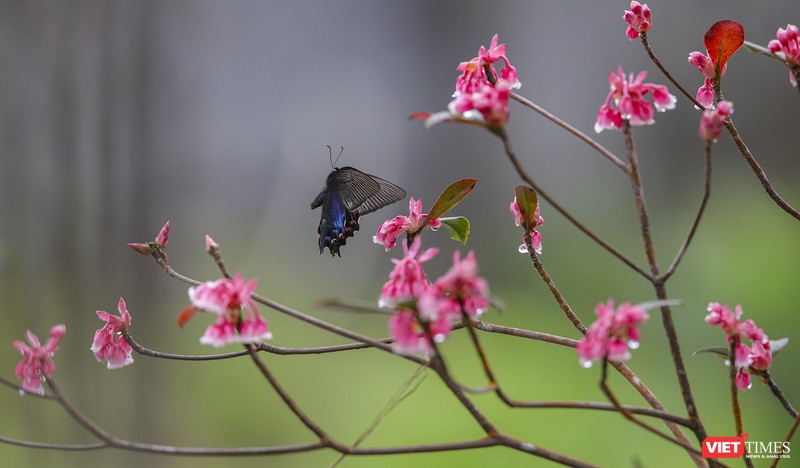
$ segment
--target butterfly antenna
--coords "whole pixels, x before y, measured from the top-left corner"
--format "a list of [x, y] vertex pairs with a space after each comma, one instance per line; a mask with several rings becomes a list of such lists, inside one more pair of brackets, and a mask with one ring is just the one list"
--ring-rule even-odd
[[334, 169], [334, 166], [332, 158], [332, 149], [330, 145], [325, 145], [328, 147], [329, 151], [329, 159], [331, 166], [332, 169]]
[[344, 149], [343, 146], [340, 146], [340, 152], [337, 158], [334, 162], [334, 166], [335, 166], [343, 152]]

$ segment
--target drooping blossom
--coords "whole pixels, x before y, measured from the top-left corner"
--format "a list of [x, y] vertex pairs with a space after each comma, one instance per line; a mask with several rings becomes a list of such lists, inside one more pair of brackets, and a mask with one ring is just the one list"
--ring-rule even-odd
[[197, 310], [207, 311], [218, 315], [217, 320], [207, 328], [199, 342], [216, 347], [221, 347], [229, 343], [253, 343], [272, 338], [265, 320], [262, 316], [252, 296], [257, 284], [257, 280], [245, 281], [238, 272], [233, 279], [224, 278], [202, 284], [198, 286], [189, 288], [188, 292], [192, 305], [182, 313], [182, 318], [186, 315], [190, 316]]
[[[536, 226], [530, 230], [531, 244], [536, 254], [542, 254], [542, 240], [541, 235], [537, 230], [538, 226], [544, 225], [544, 220], [540, 213], [540, 208], [538, 204], [537, 205], [534, 216], [536, 222]], [[516, 195], [509, 208], [514, 218], [515, 224], [517, 226], [521, 226], [524, 222], [524, 218], [519, 208]], [[523, 244], [520, 245], [519, 250], [522, 254], [528, 252], [527, 246], [524, 241], [524, 234], [523, 236]]]
[[720, 135], [727, 117], [733, 113], [733, 102], [723, 100], [719, 102], [715, 108], [708, 108], [703, 111], [700, 121], [698, 132], [701, 139], [710, 142], [716, 142]]
[[58, 341], [66, 334], [66, 327], [62, 324], [51, 328], [47, 342], [43, 346], [35, 334], [28, 330], [26, 336], [29, 344], [16, 340], [12, 344], [22, 355], [22, 359], [15, 368], [15, 373], [21, 382], [21, 395], [25, 391], [44, 395], [44, 390], [42, 384], [43, 379], [51, 377], [55, 370], [55, 365], [52, 359], [57, 350]]
[[119, 317], [100, 310], [96, 311], [98, 318], [107, 323], [95, 332], [91, 349], [98, 362], [107, 362], [107, 368], [110, 369], [120, 368], [133, 363], [132, 352], [132, 346], [122, 337], [122, 332], [127, 330], [131, 323], [131, 317], [127, 309], [124, 299], [121, 297], [118, 304]]
[[[373, 238], [374, 243], [384, 246], [385, 250], [387, 251], [395, 246], [397, 237], [408, 232], [414, 233], [418, 232], [423, 222], [427, 219], [428, 215], [422, 213], [422, 201], [411, 197], [409, 201], [409, 216], [398, 216], [386, 221], [381, 225]], [[437, 230], [441, 225], [441, 219], [437, 218], [430, 221], [427, 226]]]
[[[477, 116], [486, 125], [490, 127], [500, 127], [509, 119], [508, 102], [511, 90], [521, 86], [515, 67], [511, 64], [506, 55], [506, 44], [498, 44], [498, 35], [494, 34], [488, 49], [482, 46], [478, 52], [478, 56], [466, 62], [460, 63], [457, 69], [463, 72], [456, 82], [456, 90], [453, 95], [455, 99], [448, 105], [448, 109], [451, 114], [470, 119]], [[495, 63], [503, 61], [499, 74], [495, 68]]]
[[421, 316], [433, 321], [444, 319], [448, 322], [460, 319], [462, 308], [465, 314], [472, 319], [478, 318], [489, 308], [489, 292], [488, 283], [486, 279], [478, 275], [478, 266], [475, 252], [471, 251], [462, 260], [460, 252], [456, 251], [453, 256], [453, 264], [448, 271], [428, 287], [419, 299], [418, 306]]
[[505, 124], [509, 117], [508, 102], [510, 95], [510, 86], [504, 81], [499, 81], [496, 85], [482, 84], [477, 92], [466, 94], [466, 93], [458, 95], [448, 106], [448, 110], [451, 114], [463, 116], [467, 118], [480, 116], [480, 120], [490, 127], [499, 127]]
[[[711, 325], [719, 325], [726, 334], [726, 342], [734, 344], [734, 363], [725, 362], [729, 365], [733, 365], [737, 368], [736, 383], [739, 389], [747, 391], [751, 386], [750, 370], [757, 371], [765, 371], [770, 367], [772, 360], [771, 345], [767, 335], [758, 327], [752, 319], [741, 321], [742, 311], [741, 305], [737, 305], [733, 313], [726, 304], [710, 303], [707, 309], [709, 313], [704, 320]], [[752, 341], [751, 346], [746, 345], [741, 339], [746, 338]]]
[[647, 320], [648, 316], [645, 310], [628, 302], [621, 304], [615, 310], [614, 301], [610, 299], [605, 304], [601, 303], [596, 306], [595, 314], [599, 317], [589, 328], [586, 334], [578, 343], [576, 347], [580, 363], [585, 367], [590, 367], [593, 363], [603, 359], [616, 360], [626, 360], [630, 358], [629, 348], [634, 349], [638, 348], [640, 335], [638, 326]]
[[782, 58], [790, 69], [789, 74], [789, 78], [792, 86], [797, 87], [798, 83], [797, 78], [795, 74], [800, 66], [800, 39], [797, 25], [787, 24], [787, 29], [779, 28], [776, 34], [777, 39], [771, 40], [768, 44], [769, 50]]
[[631, 40], [638, 38], [640, 34], [649, 31], [652, 26], [651, 12], [647, 5], [648, 4], [641, 4], [636, 1], [632, 1], [630, 5], [631, 10], [626, 10], [622, 18], [628, 25], [626, 32], [627, 37]]
[[[415, 311], [411, 309], [400, 309], [394, 313], [389, 322], [389, 330], [394, 339], [393, 349], [396, 353], [403, 354], [429, 353], [434, 351], [429, 339], [426, 335], [422, 326], [415, 316]], [[441, 343], [447, 338], [452, 330], [451, 320], [448, 317], [442, 316], [426, 322], [430, 328], [430, 332], [433, 339], [436, 343]]]
[[394, 308], [404, 303], [416, 301], [429, 285], [421, 264], [431, 259], [438, 253], [438, 249], [434, 248], [427, 249], [420, 254], [421, 242], [421, 237], [416, 236], [409, 247], [408, 242], [403, 242], [404, 257], [400, 260], [392, 259], [395, 266], [390, 273], [388, 281], [383, 285], [379, 302], [379, 307]]
[[[594, 129], [598, 133], [606, 129], [622, 129], [624, 121], [629, 121], [632, 126], [650, 125], [654, 123], [654, 110], [663, 111], [675, 108], [676, 99], [674, 95], [670, 94], [666, 86], [643, 82], [648, 72], [642, 71], [634, 78], [633, 72], [626, 77], [621, 67], [618, 67], [617, 74], [609, 73], [610, 91], [604, 103], [599, 110]], [[652, 94], [653, 104], [645, 99], [648, 94]]]
[[[689, 63], [695, 66], [704, 76], [704, 84], [698, 90], [696, 96], [697, 101], [707, 108], [712, 105], [715, 97], [714, 80], [717, 78], [714, 64], [712, 60], [709, 56], [697, 51], [693, 51], [689, 55], [688, 59]], [[724, 75], [727, 69], [727, 63], [725, 63], [722, 68], [720, 73], [720, 77]]]

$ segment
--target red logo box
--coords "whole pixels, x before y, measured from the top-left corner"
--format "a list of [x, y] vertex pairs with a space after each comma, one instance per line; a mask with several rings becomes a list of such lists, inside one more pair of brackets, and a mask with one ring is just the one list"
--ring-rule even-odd
[[703, 440], [702, 447], [702, 456], [705, 458], [738, 458], [742, 457], [745, 451], [745, 442], [748, 434], [744, 433], [739, 436], [710, 436]]

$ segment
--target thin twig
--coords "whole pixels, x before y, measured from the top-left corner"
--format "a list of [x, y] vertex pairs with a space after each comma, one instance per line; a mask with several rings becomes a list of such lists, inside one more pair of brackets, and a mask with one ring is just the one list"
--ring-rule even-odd
[[582, 223], [558, 203], [533, 180], [522, 166], [517, 157], [513, 149], [505, 128], [502, 127], [495, 132], [503, 142], [505, 152], [521, 179], [537, 192], [539, 196], [547, 201], [557, 211], [581, 231], [614, 256], [644, 277], [649, 279], [649, 274], [642, 269], [626, 256], [605, 241]]
[[781, 197], [772, 185], [765, 172], [756, 159], [752, 154], [733, 123], [731, 117], [727, 118], [725, 124], [726, 128], [733, 139], [739, 151], [761, 183], [763, 188], [774, 202], [785, 211], [796, 219], [800, 220], [800, 213]]
[[62, 451], [89, 451], [107, 448], [109, 445], [103, 442], [99, 442], [91, 444], [59, 444], [21, 440], [0, 436], [0, 442], [8, 444], [22, 447], [40, 449], [48, 449]]
[[[638, 158], [632, 133], [630, 123], [625, 120], [623, 128], [627, 153], [631, 167], [631, 183], [640, 222], [640, 230], [644, 245], [645, 252], [651, 271], [650, 281], [654, 288], [658, 300], [664, 301], [668, 300], [665, 284], [659, 277], [659, 268], [656, 260], [655, 249], [650, 230], [649, 217], [639, 172]], [[704, 440], [707, 434], [698, 413], [680, 349], [680, 345], [672, 316], [670, 307], [666, 304], [661, 307], [662, 322], [669, 344], [674, 367], [676, 372], [681, 392], [690, 420], [694, 425], [694, 432], [699, 442]], [[700, 460], [694, 459], [698, 464]]]
[[577, 340], [572, 339], [546, 333], [530, 330], [506, 326], [477, 320], [473, 320], [474, 327], [487, 332], [507, 335], [525, 338], [574, 348], [577, 344]]
[[333, 439], [318, 425], [309, 417], [305, 414], [299, 406], [282, 386], [260, 358], [256, 347], [245, 343], [245, 347], [252, 359], [254, 363], [273, 389], [278, 395], [284, 403], [306, 427], [316, 435], [324, 446], [335, 448], [341, 452], [344, 446]]
[[543, 458], [570, 466], [577, 467], [592, 467], [593, 465], [541, 447], [512, 437], [501, 433], [480, 411], [475, 405], [465, 394], [461, 388], [450, 375], [444, 360], [439, 352], [437, 344], [432, 335], [429, 324], [425, 322], [420, 322], [431, 347], [433, 351], [430, 367], [438, 374], [445, 385], [449, 388], [451, 392], [468, 411], [489, 437], [500, 441], [502, 445], [536, 455]]
[[[577, 344], [577, 340], [570, 339], [544, 333], [511, 327], [493, 324], [476, 320], [472, 322], [476, 328], [486, 332], [502, 334], [551, 343], [574, 348]], [[615, 360], [609, 362], [637, 391], [654, 410], [667, 413], [666, 409], [653, 393], [635, 373], [622, 361]], [[675, 423], [667, 418], [663, 418], [665, 423], [676, 438], [687, 444], [691, 443], [681, 429]], [[694, 429], [694, 423], [690, 422], [689, 428]], [[702, 458], [698, 461], [702, 462]]]
[[623, 120], [623, 131], [626, 150], [631, 168], [630, 175], [632, 189], [639, 218], [641, 235], [644, 245], [645, 254], [651, 269], [650, 279], [658, 277], [658, 269], [653, 241], [650, 229], [649, 217], [642, 185], [638, 162], [638, 158], [632, 132], [631, 126], [629, 120]]
[[770, 468], [775, 468], [779, 462], [783, 457], [779, 456], [784, 453], [784, 448], [789, 444], [800, 424], [800, 415], [797, 415], [784, 440], [784, 442], [781, 446], [781, 449], [775, 458], [770, 465]]
[[[772, 200], [781, 208], [796, 219], [800, 220], [800, 213], [781, 197], [769, 181], [765, 173], [742, 139], [738, 131], [729, 117], [726, 121], [725, 126], [735, 143], [739, 151], [761, 183], [763, 187]], [[661, 63], [652, 50], [647, 39], [646, 33], [641, 33], [641, 39], [646, 51], [652, 60], [666, 77], [700, 110], [705, 110], [705, 106], [699, 103], [696, 98], [686, 91], [681, 85], [666, 69]], [[715, 89], [717, 92], [717, 98], [722, 100], [721, 89], [721, 85], [718, 80], [715, 80]], [[800, 74], [800, 66], [795, 73]]]
[[687, 97], [698, 109], [703, 110], [706, 108], [678, 82], [667, 70], [657, 57], [651, 47], [650, 47], [646, 32], [642, 32], [640, 35], [642, 43], [648, 55], [667, 79], [673, 83], [683, 95]]
[[688, 235], [678, 252], [675, 258], [666, 271], [661, 277], [661, 282], [665, 282], [673, 275], [684, 256], [695, 235], [698, 228], [711, 194], [712, 152], [712, 142], [705, 142], [705, 172], [704, 193], [700, 207], [691, 227]]
[[698, 450], [694, 447], [681, 441], [638, 419], [629, 411], [622, 406], [607, 384], [606, 380], [607, 374], [608, 360], [604, 358], [601, 370], [601, 379], [599, 384], [602, 391], [617, 410], [627, 419], [638, 426], [666, 440], [682, 447], [688, 452], [693, 453], [702, 457], [702, 452]]
[[[414, 445], [391, 447], [356, 448], [345, 446], [327, 446], [319, 441], [311, 443], [257, 447], [212, 448], [198, 447], [185, 447], [140, 443], [114, 437], [84, 415], [60, 390], [52, 378], [48, 378], [47, 383], [55, 397], [61, 404], [70, 416], [79, 424], [102, 441], [108, 447], [139, 452], [154, 453], [165, 455], [200, 456], [239, 456], [272, 455], [307, 452], [322, 449], [327, 447], [351, 455], [385, 455], [415, 453], [425, 453], [461, 450], [504, 445], [504, 441], [486, 438], [474, 440], [434, 444]], [[2, 442], [15, 443], [14, 439], [2, 438]], [[62, 449], [55, 445], [43, 448]], [[21, 441], [20, 445], [28, 446], [26, 441]], [[65, 446], [63, 450], [72, 450]], [[85, 447], [95, 447], [89, 445]]]
[[767, 383], [775, 397], [780, 401], [782, 405], [792, 417], [798, 417], [798, 412], [788, 400], [783, 392], [772, 377], [768, 371], [761, 371], [756, 374]]
[[[484, 372], [489, 382], [488, 388], [495, 392], [500, 399], [510, 407], [527, 408], [576, 408], [613, 411], [618, 410], [612, 405], [594, 402], [541, 402], [517, 400], [509, 397], [501, 387], [494, 373], [478, 336], [473, 327], [473, 322], [466, 314], [462, 307], [462, 321], [468, 322], [467, 329], [474, 347], [479, 356]], [[626, 409], [634, 413], [647, 415], [690, 427], [689, 421], [684, 418], [661, 411], [627, 406]]]
[[0, 377], [0, 384], [2, 384], [17, 391], [21, 394], [28, 395], [38, 398], [53, 400], [55, 398], [50, 395], [42, 395], [37, 393], [31, 392], [26, 391], [20, 386], [7, 379]]
[[[123, 332], [123, 336], [136, 352], [142, 355], [157, 358], [172, 360], [195, 361], [203, 361], [227, 359], [245, 356], [249, 354], [247, 350], [210, 355], [189, 355], [166, 353], [146, 348], [141, 345], [127, 332]], [[359, 342], [345, 344], [315, 347], [301, 348], [285, 347], [277, 346], [266, 343], [257, 344], [258, 349], [272, 354], [283, 355], [298, 355], [321, 354], [370, 348], [374, 347], [367, 343]], [[394, 342], [394, 338], [384, 338], [377, 341], [388, 344]]]
[[530, 257], [535, 268], [557, 302], [562, 310], [573, 325], [582, 335], [586, 335], [587, 329], [581, 320], [572, 310], [565, 298], [555, 284], [538, 257], [533, 246], [530, 232], [525, 232], [523, 238]]
[[[732, 413], [735, 424], [735, 434], [740, 435], [744, 433], [741, 410], [738, 397], [738, 390], [736, 380], [738, 369], [735, 364], [736, 360], [736, 354], [737, 340], [732, 338], [729, 348], [729, 387], [731, 399]], [[745, 444], [743, 456], [743, 460], [748, 468], [753, 468], [753, 461], [748, 457], [746, 444]]]
[[[386, 352], [393, 353], [391, 346], [388, 344], [351, 331], [316, 318], [264, 297], [257, 294], [253, 294], [252, 299], [272, 309], [330, 332], [368, 345]], [[154, 253], [153, 255], [156, 261], [164, 270], [168, 275], [185, 283], [195, 286], [201, 284], [201, 282], [180, 274], [169, 265], [165, 258]], [[427, 361], [416, 356], [402, 354], [398, 356], [419, 364], [426, 364]]]
[[556, 116], [537, 104], [522, 96], [512, 92], [511, 98], [528, 107], [575, 136], [582, 141], [594, 149], [620, 169], [623, 173], [628, 173], [629, 167], [619, 158], [610, 151], [591, 138], [574, 127]]

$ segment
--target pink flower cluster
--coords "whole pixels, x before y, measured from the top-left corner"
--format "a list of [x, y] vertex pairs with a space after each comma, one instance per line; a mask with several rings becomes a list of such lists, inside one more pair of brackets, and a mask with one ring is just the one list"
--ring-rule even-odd
[[[508, 100], [512, 89], [520, 87], [516, 71], [506, 56], [506, 44], [498, 44], [498, 35], [494, 34], [488, 49], [482, 46], [479, 51], [478, 56], [466, 62], [462, 62], [457, 68], [463, 74], [456, 80], [456, 90], [453, 96], [455, 99], [447, 106], [452, 115], [468, 115], [472, 111], [477, 112], [488, 127], [501, 127], [508, 119]], [[499, 74], [494, 67], [495, 62], [503, 61]]]
[[[396, 264], [388, 280], [383, 286], [379, 306], [394, 308], [395, 312], [389, 323], [389, 329], [395, 340], [394, 347], [396, 352], [405, 354], [428, 353], [434, 350], [430, 341], [441, 342], [447, 338], [452, 330], [452, 323], [461, 318], [462, 311], [471, 318], [476, 318], [488, 309], [489, 303], [488, 281], [478, 275], [477, 261], [474, 252], [470, 252], [463, 260], [458, 252], [454, 253], [453, 264], [449, 270], [432, 284], [429, 283], [421, 264], [435, 256], [439, 251], [434, 248], [427, 249], [420, 254], [421, 238], [416, 237], [410, 246], [404, 245], [404, 259], [392, 261]], [[430, 333], [430, 339], [425, 332], [426, 326]]]
[[47, 342], [43, 346], [36, 335], [28, 330], [26, 334], [29, 345], [21, 341], [14, 341], [13, 345], [22, 355], [22, 359], [15, 368], [15, 374], [21, 381], [21, 393], [25, 391], [42, 395], [45, 393], [42, 384], [43, 378], [51, 377], [55, 370], [55, 365], [52, 359], [57, 349], [58, 342], [66, 334], [66, 327], [62, 325], [57, 325], [51, 328]]
[[[530, 230], [531, 244], [536, 254], [542, 254], [542, 241], [541, 234], [535, 229], [539, 226], [543, 225], [544, 221], [540, 213], [539, 205], [537, 205], [534, 217], [536, 221], [536, 226]], [[516, 226], [520, 226], [524, 223], [524, 219], [518, 205], [516, 195], [514, 199], [511, 203], [509, 208], [514, 218], [515, 224]], [[520, 253], [528, 253], [527, 245], [524, 242], [524, 234], [523, 237], [523, 243], [519, 248]]]
[[[597, 134], [606, 129], [621, 129], [625, 120], [629, 121], [630, 125], [637, 126], [654, 124], [654, 106], [644, 98], [651, 93], [656, 110], [663, 111], [675, 108], [676, 99], [674, 95], [670, 94], [666, 86], [643, 82], [647, 74], [646, 71], [642, 71], [634, 78], [632, 72], [627, 78], [621, 67], [618, 67], [618, 74], [609, 73], [610, 91], [604, 103], [599, 110], [594, 128]], [[612, 100], [616, 108], [612, 108]]]
[[[417, 233], [428, 215], [422, 213], [422, 201], [411, 197], [409, 201], [409, 216], [398, 216], [386, 221], [381, 225], [373, 238], [374, 243], [384, 246], [385, 250], [387, 251], [395, 246], [397, 237], [405, 233]], [[430, 221], [427, 226], [433, 229], [438, 229], [441, 225], [441, 219], [437, 218]]]
[[[698, 69], [704, 76], [704, 84], [698, 90], [696, 94], [697, 101], [707, 108], [712, 105], [715, 97], [714, 82], [715, 78], [717, 78], [714, 64], [709, 56], [697, 51], [692, 51], [687, 60]], [[727, 69], [727, 62], [722, 66], [721, 75], [723, 77]]]
[[[777, 39], [771, 40], [768, 44], [769, 50], [783, 58], [788, 66], [793, 69], [800, 67], [800, 40], [797, 25], [787, 24], [787, 29], [779, 28], [776, 34]], [[794, 70], [790, 70], [790, 81], [795, 88], [798, 85]]]
[[700, 121], [698, 132], [701, 139], [710, 142], [716, 142], [720, 135], [726, 119], [733, 113], [733, 103], [723, 100], [718, 103], [716, 108], [709, 108], [703, 111]]
[[416, 237], [410, 246], [403, 242], [404, 257], [400, 260], [391, 259], [395, 265], [382, 289], [379, 301], [379, 307], [396, 308], [407, 303], [414, 303], [429, 286], [422, 264], [438, 254], [438, 249], [434, 248], [427, 249], [419, 256], [421, 245], [421, 237]]
[[629, 348], [634, 349], [638, 348], [640, 336], [638, 325], [647, 320], [648, 316], [645, 310], [626, 302], [622, 304], [615, 310], [614, 301], [609, 299], [605, 304], [601, 303], [596, 306], [595, 313], [598, 318], [589, 328], [586, 334], [578, 343], [576, 347], [581, 365], [588, 368], [595, 362], [605, 359], [616, 360], [626, 360], [630, 358]]
[[133, 363], [132, 352], [132, 346], [122, 337], [122, 332], [127, 330], [131, 323], [131, 317], [127, 309], [124, 299], [121, 297], [118, 304], [119, 317], [112, 315], [104, 311], [96, 311], [99, 318], [107, 323], [104, 326], [96, 331], [94, 337], [91, 349], [98, 362], [107, 362], [107, 368], [110, 369], [120, 368]]
[[[758, 328], [752, 319], [740, 320], [743, 312], [740, 304], [736, 306], [734, 314], [726, 304], [710, 303], [707, 309], [709, 313], [704, 320], [711, 325], [719, 325], [726, 334], [728, 343], [735, 342], [735, 349], [734, 364], [737, 369], [736, 383], [739, 389], [746, 390], [751, 387], [751, 379], [748, 370], [765, 371], [769, 368], [772, 362], [771, 346], [768, 338], [762, 329]], [[742, 343], [742, 336], [752, 340], [752, 345], [748, 346]]]
[[640, 34], [649, 31], [652, 25], [651, 11], [646, 4], [643, 5], [636, 1], [632, 1], [630, 5], [631, 11], [626, 10], [622, 18], [628, 25], [626, 32], [627, 37], [631, 40], [638, 38]]
[[459, 318], [462, 309], [471, 318], [476, 318], [480, 316], [488, 309], [489, 303], [488, 297], [489, 293], [488, 282], [478, 275], [478, 266], [475, 252], [471, 251], [462, 260], [460, 252], [456, 251], [453, 255], [453, 263], [449, 270], [428, 287], [419, 299], [418, 306], [421, 316], [430, 319], [434, 319], [441, 316], [453, 318]]
[[218, 319], [206, 329], [205, 334], [201, 337], [200, 342], [216, 347], [221, 347], [230, 343], [253, 343], [271, 338], [272, 334], [268, 330], [267, 323], [261, 315], [252, 295], [257, 285], [257, 280], [245, 281], [238, 272], [233, 279], [224, 278], [209, 282], [190, 288], [188, 292], [193, 308], [213, 313], [218, 315]]

